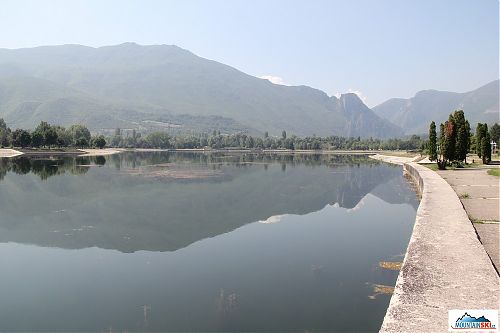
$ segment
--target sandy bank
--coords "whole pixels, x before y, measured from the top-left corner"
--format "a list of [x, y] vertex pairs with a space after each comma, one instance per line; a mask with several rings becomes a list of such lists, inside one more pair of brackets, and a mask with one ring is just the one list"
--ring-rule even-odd
[[79, 149], [84, 153], [78, 156], [106, 156], [120, 153], [124, 150], [120, 149]]
[[8, 158], [17, 156], [22, 155], [23, 155], [23, 153], [19, 151], [12, 149], [0, 149], [0, 158]]

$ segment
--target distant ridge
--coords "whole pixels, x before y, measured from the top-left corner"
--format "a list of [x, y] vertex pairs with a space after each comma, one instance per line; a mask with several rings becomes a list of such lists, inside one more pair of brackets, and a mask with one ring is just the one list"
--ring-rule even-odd
[[0, 117], [4, 117], [11, 127], [32, 127], [42, 120], [64, 125], [75, 123], [86, 123], [92, 130], [100, 131], [116, 127], [137, 129], [142, 131], [159, 130], [195, 132], [217, 129], [224, 133], [245, 132], [257, 134], [267, 131], [272, 135], [280, 135], [282, 130], [301, 136], [317, 134], [323, 136], [334, 135], [388, 138], [403, 135], [401, 128], [378, 116], [354, 94], [343, 94], [340, 98], [330, 97], [322, 91], [305, 86], [282, 86], [248, 75], [229, 66], [199, 57], [188, 51], [173, 45], [160, 45], [142, 46], [132, 42], [118, 45], [95, 48], [78, 45], [44, 46], [24, 49], [0, 49]]
[[499, 80], [495, 80], [479, 88], [468, 92], [460, 93], [432, 90], [426, 90], [418, 92], [415, 96], [409, 99], [395, 98], [389, 100], [373, 108], [378, 115], [402, 127], [407, 134], [414, 134], [427, 133], [429, 124], [433, 119], [438, 124], [445, 121], [454, 110], [463, 109], [473, 129], [478, 122], [494, 123], [500, 121], [499, 102]]

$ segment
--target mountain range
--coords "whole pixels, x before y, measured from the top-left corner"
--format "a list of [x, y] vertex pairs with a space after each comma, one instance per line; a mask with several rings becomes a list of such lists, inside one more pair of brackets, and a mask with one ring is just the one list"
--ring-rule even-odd
[[[306, 86], [291, 86], [277, 85], [218, 62], [205, 59], [174, 45], [156, 45], [144, 46], [133, 43], [95, 48], [77, 45], [46, 46], [22, 49], [0, 49], [0, 116], [13, 128], [32, 128], [42, 120], [61, 125], [83, 123], [95, 132], [111, 132], [118, 127], [142, 131], [165, 130], [172, 132], [210, 132], [215, 129], [225, 133], [242, 132], [259, 135], [267, 131], [272, 135], [280, 135], [282, 130], [295, 135], [334, 135], [388, 138], [400, 136], [406, 133], [423, 132], [430, 115], [436, 114], [426, 105], [433, 105], [433, 96], [442, 92], [419, 93], [415, 98], [422, 96], [423, 102], [399, 99], [390, 100], [372, 109], [366, 106], [356, 94], [348, 93], [339, 97], [329, 96], [323, 91]], [[479, 116], [494, 115], [495, 105], [488, 102], [496, 95], [489, 90], [468, 97], [446, 99], [432, 109], [441, 108], [446, 115], [459, 105], [473, 105]]]
[[447, 120], [449, 114], [458, 109], [464, 110], [466, 117], [471, 124], [471, 127], [475, 129], [477, 122], [485, 122], [489, 124], [500, 121], [499, 106], [499, 80], [495, 80], [475, 90], [463, 93], [432, 90], [426, 90], [418, 92], [414, 97], [408, 99], [398, 98], [391, 99], [373, 108], [378, 115], [400, 126], [408, 134], [418, 134], [427, 132], [430, 122], [434, 120], [438, 124]]
[[331, 97], [322, 91], [305, 86], [282, 86], [246, 74], [226, 65], [199, 57], [188, 51], [175, 46], [163, 45], [143, 46], [132, 43], [118, 45], [95, 48], [76, 45], [48, 46], [26, 49], [0, 50], [0, 115], [13, 127], [32, 127], [41, 120], [65, 125], [77, 122], [84, 123], [94, 130], [115, 127], [145, 129], [218, 129], [224, 132], [244, 131], [252, 133], [263, 133], [267, 131], [272, 135], [279, 135], [283, 129], [292, 134], [305, 135], [392, 136], [401, 134], [401, 129], [376, 115], [353, 94]]

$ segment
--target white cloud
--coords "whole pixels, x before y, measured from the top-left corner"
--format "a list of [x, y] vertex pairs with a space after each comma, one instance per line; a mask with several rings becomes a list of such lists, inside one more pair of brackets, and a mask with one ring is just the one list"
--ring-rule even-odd
[[348, 93], [353, 93], [357, 95], [363, 102], [364, 103], [366, 104], [367, 98], [361, 91], [352, 89], [353, 88], [349, 88], [348, 91]]
[[276, 216], [272, 216], [265, 220], [257, 221], [264, 224], [268, 224], [277, 223], [281, 221], [281, 219], [286, 215], [274, 215]]
[[268, 80], [269, 81], [274, 84], [281, 85], [289, 86], [289, 84], [285, 82], [284, 82], [283, 78], [282, 78], [278, 76], [266, 75], [262, 75], [264, 76], [260, 76], [259, 78]]
[[[349, 88], [347, 92], [348, 93], [353, 93], [357, 95], [366, 105], [367, 102], [367, 96], [363, 94], [364, 93], [359, 90], [357, 90], [350, 88]], [[342, 93], [338, 92], [333, 95], [339, 99]]]

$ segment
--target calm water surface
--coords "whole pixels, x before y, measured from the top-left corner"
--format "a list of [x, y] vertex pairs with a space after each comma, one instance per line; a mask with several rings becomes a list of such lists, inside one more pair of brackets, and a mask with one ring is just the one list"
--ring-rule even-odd
[[398, 271], [380, 268], [378, 263], [401, 261], [411, 234], [418, 203], [416, 196], [403, 176], [401, 168], [377, 162], [361, 156], [229, 155], [177, 153], [128, 153], [104, 158], [0, 159], [0, 331], [204, 331], [313, 332], [378, 331], [390, 299], [390, 286], [394, 285]]

